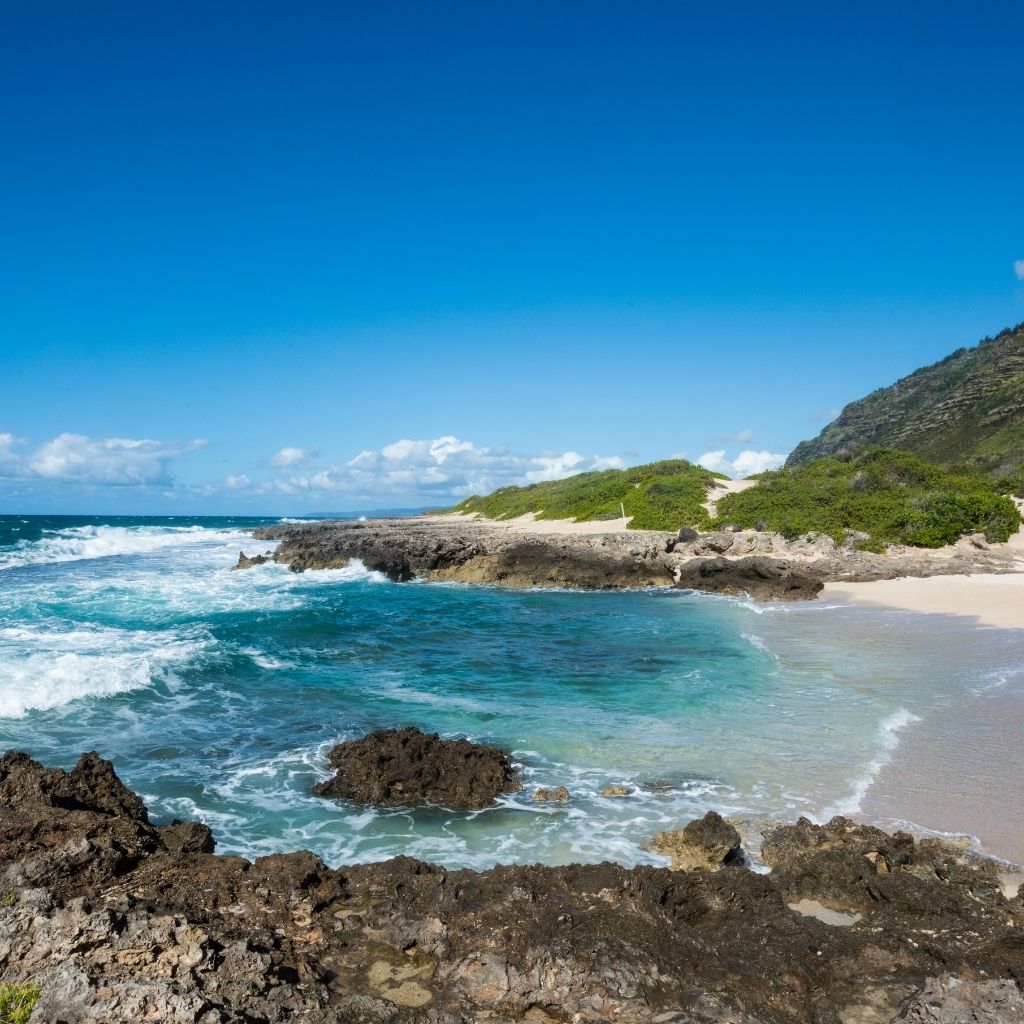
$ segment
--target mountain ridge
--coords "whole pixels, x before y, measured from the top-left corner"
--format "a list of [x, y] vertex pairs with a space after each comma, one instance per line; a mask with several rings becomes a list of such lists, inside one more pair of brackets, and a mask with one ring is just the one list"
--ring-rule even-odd
[[786, 467], [800, 466], [823, 456], [851, 457], [871, 446], [907, 451], [947, 467], [961, 467], [1000, 476], [1012, 476], [1024, 472], [1024, 321], [970, 347], [957, 349], [938, 362], [922, 367], [889, 386], [880, 388], [845, 406], [839, 416], [814, 438], [800, 442], [786, 460]]

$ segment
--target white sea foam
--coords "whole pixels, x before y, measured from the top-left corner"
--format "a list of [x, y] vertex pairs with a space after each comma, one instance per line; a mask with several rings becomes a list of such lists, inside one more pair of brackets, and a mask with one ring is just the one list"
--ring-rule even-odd
[[12, 547], [0, 552], [0, 570], [36, 565], [52, 564], [117, 556], [149, 553], [167, 548], [230, 541], [235, 544], [244, 535], [237, 531], [215, 531], [199, 527], [146, 527], [94, 526], [90, 525], [51, 531], [37, 541], [20, 541]]
[[857, 813], [869, 789], [884, 767], [891, 761], [893, 754], [899, 743], [900, 733], [913, 723], [922, 719], [902, 707], [885, 718], [879, 726], [876, 753], [863, 772], [854, 782], [851, 793], [823, 810], [821, 816], [822, 821], [837, 815], [848, 815]]
[[249, 657], [258, 667], [270, 670], [281, 670], [289, 667], [289, 663], [273, 657], [256, 648], [241, 648], [239, 652]]
[[81, 697], [107, 696], [147, 686], [155, 679], [165, 677], [192, 659], [209, 644], [200, 636], [190, 637], [168, 631], [141, 631], [95, 626], [80, 626], [64, 629], [26, 626], [0, 628], [0, 718], [21, 718], [27, 711], [54, 708]]
[[768, 655], [773, 659], [779, 661], [778, 656], [772, 651], [763, 638], [755, 634], [745, 632], [741, 634], [742, 638], [757, 650]]

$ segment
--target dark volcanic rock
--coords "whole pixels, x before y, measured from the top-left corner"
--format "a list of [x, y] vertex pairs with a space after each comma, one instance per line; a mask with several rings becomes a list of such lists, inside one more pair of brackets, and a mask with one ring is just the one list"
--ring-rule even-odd
[[814, 598], [823, 588], [821, 580], [801, 572], [787, 561], [757, 556], [733, 559], [721, 558], [690, 559], [680, 567], [676, 586], [685, 589], [694, 589], [732, 595], [746, 594], [756, 600], [799, 600]]
[[246, 556], [244, 550], [240, 552], [238, 561], [233, 568], [235, 570], [240, 570], [264, 564], [273, 558], [267, 555], [257, 555], [252, 557]]
[[[815, 598], [826, 580], [845, 581], [890, 579], [900, 577], [1016, 571], [1015, 550], [997, 545], [984, 550], [963, 543], [937, 559], [931, 551], [907, 549], [881, 554], [837, 547], [831, 538], [810, 535], [789, 541], [777, 534], [723, 531], [706, 535], [685, 528], [677, 533], [646, 531], [615, 531], [607, 533], [527, 533], [513, 526], [455, 516], [281, 524], [252, 531], [256, 537], [280, 542], [270, 558], [297, 571], [347, 566], [353, 559], [399, 583], [415, 578], [482, 584], [510, 588], [635, 589], [668, 585], [725, 594], [747, 594], [755, 600], [791, 600]], [[237, 568], [243, 568], [268, 556], [241, 558]]]
[[60, 769], [46, 769], [22, 753], [12, 750], [0, 758], [0, 802], [12, 805], [29, 805], [37, 803], [73, 810], [89, 811], [110, 816], [122, 816], [148, 825], [148, 815], [143, 801], [120, 782], [110, 762], [103, 759], [94, 751], [83, 754], [70, 773]]
[[344, 567], [353, 559], [399, 583], [415, 578], [485, 584], [513, 588], [552, 587], [586, 589], [625, 589], [672, 585], [673, 573], [666, 559], [665, 540], [668, 534], [637, 532], [587, 536], [563, 535], [531, 536], [469, 520], [393, 520], [354, 522], [326, 522], [278, 525], [254, 531], [256, 537], [281, 541], [273, 557], [297, 570]]
[[474, 743], [464, 739], [447, 740], [411, 728], [379, 730], [357, 740], [340, 743], [329, 752], [327, 761], [338, 772], [332, 779], [313, 787], [317, 795], [343, 798], [363, 803], [412, 805], [427, 802], [459, 809], [477, 809], [490, 805], [499, 794], [520, 790], [521, 784], [508, 756], [496, 747]]
[[[331, 870], [309, 852], [245, 860], [174, 848], [119, 795], [113, 803], [86, 785], [72, 808], [49, 798], [53, 774], [21, 755], [7, 756], [0, 791], [0, 957], [4, 981], [37, 980], [42, 992], [33, 1020], [125, 1024], [148, 1020], [180, 1024], [285, 1024], [440, 1024], [622, 1021], [631, 1024], [883, 1024], [889, 1020], [1015, 1022], [1024, 970], [1024, 906], [1006, 899], [955, 849], [872, 831], [839, 819], [822, 828], [805, 822], [773, 832], [766, 846], [778, 865], [767, 877], [742, 867], [716, 872], [600, 864], [451, 871], [407, 858]], [[858, 923], [838, 928], [789, 909], [796, 893], [847, 896], [861, 908]], [[871, 852], [897, 867], [880, 874]]]

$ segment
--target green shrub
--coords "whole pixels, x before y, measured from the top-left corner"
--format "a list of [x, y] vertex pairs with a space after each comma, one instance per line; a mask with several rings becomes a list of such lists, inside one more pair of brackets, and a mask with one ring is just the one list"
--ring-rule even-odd
[[703, 507], [709, 488], [720, 475], [683, 460], [667, 460], [623, 470], [612, 470], [583, 473], [565, 479], [526, 486], [501, 488], [486, 496], [470, 497], [449, 511], [478, 514], [488, 519], [507, 519], [534, 512], [538, 519], [574, 519], [578, 521], [610, 520], [620, 518], [623, 507], [630, 518], [629, 529], [676, 530], [683, 526], [706, 527], [710, 518]]
[[829, 535], [839, 544], [850, 529], [870, 535], [858, 545], [865, 550], [880, 550], [892, 543], [936, 548], [953, 542], [964, 533], [982, 532], [990, 542], [1006, 541], [1020, 526], [1020, 517], [1015, 506], [989, 479], [964, 472], [949, 472], [912, 454], [873, 448], [848, 461], [833, 457], [814, 460], [802, 466], [765, 473], [754, 487], [719, 499], [716, 526], [732, 523], [752, 529], [759, 523], [790, 538], [814, 531]]
[[40, 998], [40, 988], [34, 980], [20, 984], [8, 982], [0, 983], [0, 1024], [26, 1024], [30, 1017], [33, 1009]]

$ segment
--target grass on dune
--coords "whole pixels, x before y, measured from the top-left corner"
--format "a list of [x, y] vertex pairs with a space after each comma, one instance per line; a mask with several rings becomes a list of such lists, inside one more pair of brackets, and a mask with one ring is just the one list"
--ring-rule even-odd
[[621, 470], [611, 470], [583, 473], [561, 480], [544, 482], [522, 487], [504, 487], [486, 496], [470, 497], [449, 511], [478, 514], [488, 519], [507, 519], [534, 512], [539, 519], [609, 520], [621, 517], [623, 508], [631, 520], [628, 528], [640, 530], [676, 530], [684, 526], [705, 528], [710, 520], [703, 506], [710, 486], [722, 476], [684, 460], [673, 459]]

